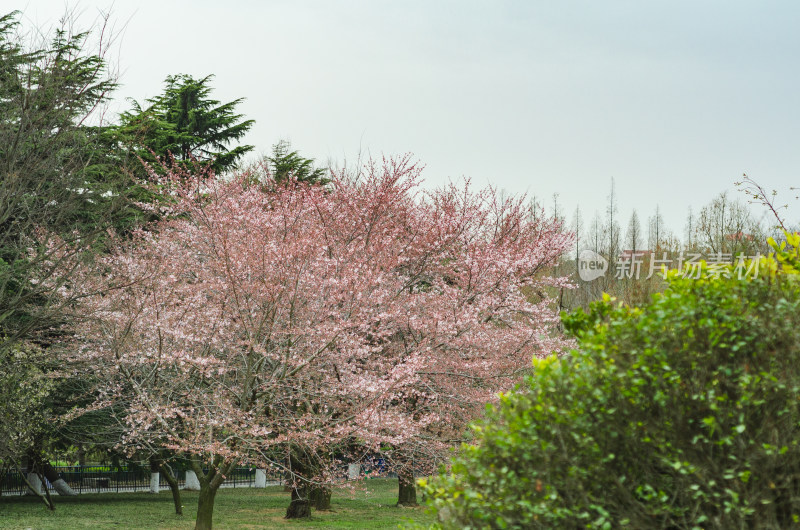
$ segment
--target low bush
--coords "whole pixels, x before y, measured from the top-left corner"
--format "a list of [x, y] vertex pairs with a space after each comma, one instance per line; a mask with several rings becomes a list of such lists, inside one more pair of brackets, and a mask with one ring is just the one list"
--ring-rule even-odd
[[[463, 447], [449, 471], [422, 485], [443, 528], [783, 528], [800, 525], [800, 297], [797, 280], [797, 248], [775, 247], [778, 256], [761, 261], [760, 278], [738, 279], [730, 270], [698, 280], [670, 277], [667, 290], [642, 308], [628, 308], [607, 297], [589, 310], [564, 317], [565, 327], [577, 338], [578, 348], [568, 357], [534, 361], [535, 371], [519, 389], [502, 396], [499, 405], [489, 407], [486, 421], [474, 427], [476, 443]], [[800, 237], [788, 236], [797, 247]]]

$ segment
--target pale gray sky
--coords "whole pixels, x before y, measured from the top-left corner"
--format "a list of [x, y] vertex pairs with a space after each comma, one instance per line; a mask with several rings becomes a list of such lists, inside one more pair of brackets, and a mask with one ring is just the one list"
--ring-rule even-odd
[[[538, 196], [550, 207], [553, 193], [570, 213], [578, 203], [588, 220], [597, 209], [602, 215], [612, 175], [616, 180], [623, 231], [634, 206], [643, 222], [659, 203], [668, 224], [681, 231], [689, 204], [696, 211], [722, 190], [737, 195], [733, 183], [745, 172], [769, 188], [785, 190], [785, 201], [793, 197], [787, 188], [800, 185], [800, 7], [797, 1], [640, 1], [406, 1], [150, 0], [103, 2], [83, 0], [76, 5], [88, 24], [100, 8], [112, 11], [118, 27], [126, 24], [117, 58], [123, 86], [118, 96], [142, 99], [158, 94], [169, 74], [216, 75], [214, 97], [225, 101], [245, 96], [240, 112], [258, 121], [246, 140], [264, 153], [279, 139], [289, 139], [302, 154], [323, 162], [353, 160], [359, 151], [377, 156], [410, 152], [426, 164], [426, 182], [433, 186], [463, 176], [513, 192]], [[29, 23], [42, 26], [55, 22], [68, 5], [62, 0], [3, 3], [6, 9], [22, 8]], [[790, 220], [800, 219], [796, 200]]]

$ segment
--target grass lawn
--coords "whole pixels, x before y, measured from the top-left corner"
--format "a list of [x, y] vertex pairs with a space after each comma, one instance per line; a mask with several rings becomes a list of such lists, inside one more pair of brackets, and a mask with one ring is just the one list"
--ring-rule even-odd
[[[374, 479], [363, 482], [363, 487], [353, 492], [343, 488], [334, 491], [331, 512], [312, 512], [312, 519], [304, 521], [287, 521], [283, 519], [290, 497], [281, 487], [220, 489], [216, 497], [214, 512], [214, 527], [231, 529], [280, 528], [294, 529], [331, 528], [395, 529], [409, 518], [421, 523], [432, 522], [432, 516], [425, 513], [424, 508], [399, 508], [395, 506], [397, 495], [397, 481], [389, 479]], [[197, 498], [197, 492], [183, 491], [184, 516], [175, 516], [170, 491], [163, 491], [157, 495], [146, 493], [129, 493], [85, 494], [73, 497], [55, 497], [56, 511], [51, 513], [38, 499], [26, 497], [0, 497], [0, 529], [51, 529], [66, 530], [88, 528], [96, 529], [116, 528], [193, 529]]]

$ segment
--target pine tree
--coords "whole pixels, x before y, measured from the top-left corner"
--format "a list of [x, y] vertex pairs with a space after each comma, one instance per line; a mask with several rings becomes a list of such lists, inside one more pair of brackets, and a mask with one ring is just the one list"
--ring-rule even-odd
[[121, 114], [121, 130], [128, 143], [146, 160], [151, 160], [151, 153], [161, 157], [170, 155], [178, 162], [194, 161], [211, 164], [214, 171], [219, 173], [233, 168], [242, 156], [253, 149], [253, 145], [242, 145], [231, 147], [236, 141], [241, 140], [254, 124], [254, 120], [246, 120], [234, 110], [244, 99], [242, 98], [225, 103], [210, 98], [212, 75], [197, 79], [185, 74], [166, 77], [164, 93], [147, 100], [148, 106], [143, 108], [138, 102], [132, 101], [132, 110]]
[[284, 183], [291, 179], [301, 182], [313, 184], [319, 184], [323, 185], [328, 183], [329, 179], [325, 177], [327, 170], [323, 168], [314, 168], [314, 159], [308, 159], [299, 155], [298, 151], [292, 151], [290, 142], [283, 140], [273, 146], [272, 156], [267, 157], [268, 164], [276, 182], [280, 183]]
[[34, 282], [36, 275], [58, 267], [52, 255], [54, 235], [81, 251], [91, 246], [92, 238], [113, 224], [118, 197], [125, 185], [118, 161], [106, 164], [118, 155], [109, 149], [107, 125], [85, 125], [108, 97], [117, 84], [109, 74], [103, 56], [86, 52], [90, 32], [71, 33], [64, 25], [54, 31], [50, 40], [44, 35], [39, 42], [24, 44], [18, 32], [18, 11], [0, 17], [0, 341], [17, 341], [36, 329], [52, 329], [60, 319], [59, 311], [52, 310], [53, 294]]

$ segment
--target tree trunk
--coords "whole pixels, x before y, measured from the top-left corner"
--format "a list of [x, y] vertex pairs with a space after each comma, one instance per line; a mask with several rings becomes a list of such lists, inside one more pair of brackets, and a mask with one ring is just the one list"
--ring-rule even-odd
[[160, 471], [162, 472], [170, 487], [172, 494], [176, 515], [183, 515], [181, 497], [179, 485], [176, 478], [171, 469], [167, 464], [162, 462], [160, 465]]
[[32, 472], [25, 474], [17, 463], [16, 468], [28, 487], [28, 492], [35, 495], [41, 499], [52, 512], [56, 509], [49, 494], [45, 495], [41, 490], [43, 489], [46, 494], [47, 489], [43, 482], [43, 478], [38, 473]]
[[77, 494], [66, 482], [48, 461], [41, 462], [41, 466], [44, 476], [58, 493], [60, 496], [73, 496]]
[[310, 491], [309, 497], [311, 504], [316, 511], [331, 511], [331, 502], [332, 490], [326, 486], [316, 485]]
[[212, 521], [215, 496], [218, 488], [213, 488], [210, 486], [201, 482], [201, 489], [198, 501], [198, 507], [195, 525], [195, 530], [212, 530]]
[[37, 473], [40, 481], [41, 481], [46, 499], [46, 502], [50, 510], [53, 511], [55, 510], [55, 507], [44, 477], [41, 473]]
[[287, 519], [306, 518], [310, 517], [310, 511], [311, 503], [309, 497], [310, 489], [308, 481], [309, 472], [307, 462], [303, 461], [302, 457], [298, 458], [293, 454], [290, 454], [291, 477], [292, 483], [291, 498], [290, 505], [288, 506], [285, 518]]
[[44, 496], [44, 491], [43, 484], [38, 475], [35, 471], [29, 471], [25, 476], [28, 488], [25, 494], [27, 496]]
[[285, 519], [307, 518], [311, 515], [310, 510], [309, 489], [306, 483], [302, 482], [293, 488], [291, 494], [291, 501], [286, 513]]
[[[28, 454], [27, 458], [28, 462], [28, 471], [27, 475], [23, 475], [24, 480], [28, 486], [28, 494], [33, 494], [42, 499], [51, 511], [56, 510], [48, 489], [45, 478], [42, 473], [42, 469], [44, 460], [41, 456], [41, 449], [33, 448]], [[17, 465], [18, 470], [21, 471]]]
[[150, 487], [149, 492], [153, 494], [158, 494], [160, 491], [160, 473], [157, 471], [151, 471], [150, 478]]
[[196, 473], [191, 470], [187, 470], [186, 472], [185, 485], [183, 489], [193, 491], [200, 491], [201, 487]]
[[414, 477], [412, 471], [403, 470], [398, 472], [399, 492], [397, 506], [417, 506], [416, 490]]
[[195, 530], [210, 530], [212, 526], [215, 496], [219, 488], [223, 483], [227, 475], [232, 471], [236, 464], [236, 461], [228, 461], [227, 463], [219, 456], [215, 456], [208, 472], [204, 472], [203, 468], [199, 460], [193, 459], [190, 461], [192, 468], [196, 475], [200, 484], [200, 492], [198, 500], [198, 507], [195, 525]]

